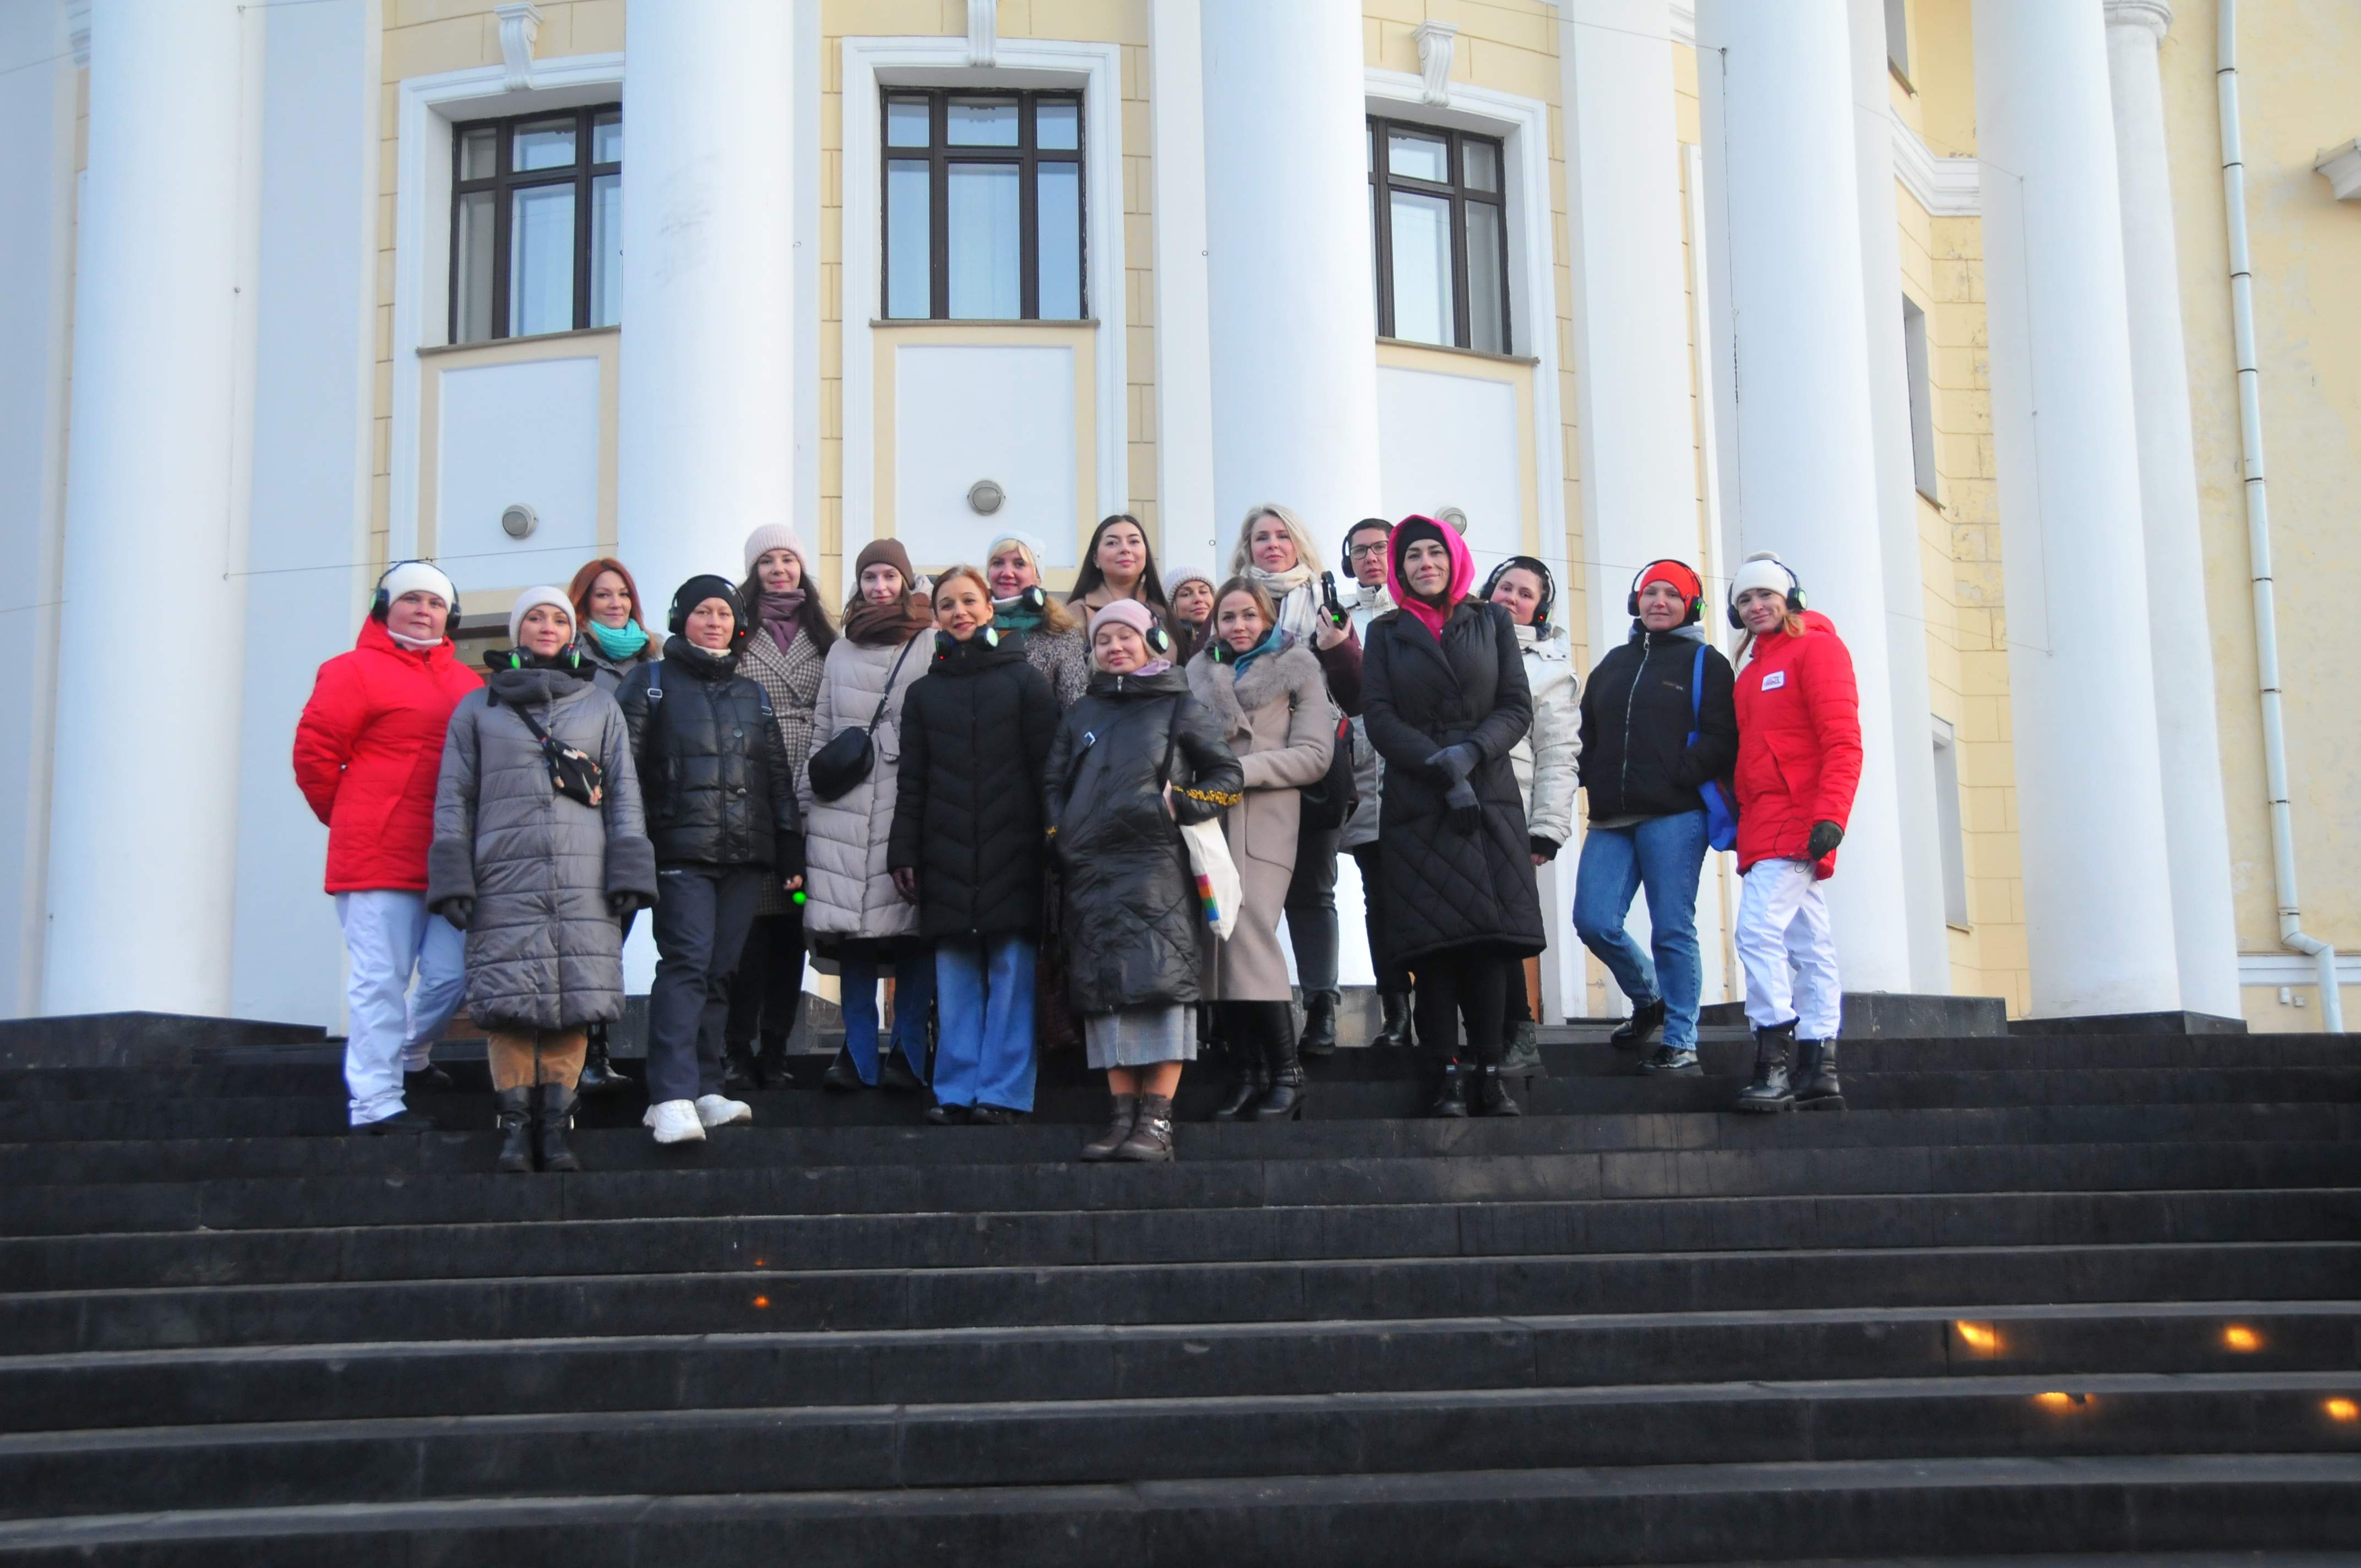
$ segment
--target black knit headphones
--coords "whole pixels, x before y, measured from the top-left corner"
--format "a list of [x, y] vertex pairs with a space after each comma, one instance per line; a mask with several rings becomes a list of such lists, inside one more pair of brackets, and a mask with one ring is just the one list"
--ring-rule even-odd
[[[387, 583], [395, 571], [408, 565], [432, 565], [432, 562], [408, 560], [391, 563], [377, 581], [369, 613], [371, 619], [381, 623], [387, 621], [390, 616], [391, 598]], [[448, 605], [446, 624], [456, 623], [462, 616], [455, 585]]]
[[[1745, 565], [1759, 561], [1767, 561], [1777, 566], [1788, 580], [1788, 587], [1784, 597], [1784, 604], [1789, 614], [1801, 615], [1806, 608], [1806, 598], [1796, 574], [1775, 553], [1763, 552], [1748, 556]], [[1734, 630], [1744, 630], [1744, 622], [1735, 604], [1735, 581], [1726, 609], [1729, 623]]]
[[1532, 624], [1535, 632], [1546, 631], [1556, 592], [1556, 582], [1545, 565], [1533, 557], [1516, 555], [1510, 557], [1494, 569], [1486, 581], [1478, 597], [1485, 602], [1489, 602], [1496, 588], [1509, 570], [1524, 570], [1535, 576], [1541, 586]]

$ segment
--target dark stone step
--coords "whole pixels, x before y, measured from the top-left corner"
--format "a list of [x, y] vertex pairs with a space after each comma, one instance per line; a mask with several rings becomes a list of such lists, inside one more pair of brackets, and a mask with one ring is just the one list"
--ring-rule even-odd
[[[1315, 1120], [1293, 1124], [1202, 1123], [1180, 1129], [1181, 1153], [1193, 1163], [1243, 1160], [1317, 1162], [1444, 1156], [1553, 1156], [1573, 1151], [1690, 1150], [1739, 1153], [1787, 1149], [1927, 1149], [2066, 1144], [2348, 1142], [2361, 1147], [2361, 1104], [2048, 1105], [1967, 1110], [1819, 1112], [1776, 1115], [1589, 1115], [1470, 1119]], [[489, 1173], [500, 1145], [487, 1113], [481, 1131], [373, 1136], [238, 1138], [0, 1145], [0, 1184], [129, 1184], [243, 1179]], [[642, 1128], [582, 1130], [575, 1146], [586, 1168], [606, 1172], [859, 1165], [1030, 1164], [1073, 1160], [1082, 1137], [1074, 1127], [1038, 1123], [1006, 1126], [765, 1127], [761, 1123], [718, 1130], [700, 1144], [661, 1147]]]
[[[2336, 1068], [2077, 1069], [2014, 1073], [1891, 1071], [1846, 1075], [1847, 1103], [1854, 1112], [2084, 1105], [2351, 1103], [2361, 1100], [2361, 1066]], [[247, 1095], [228, 1098], [0, 1101], [0, 1144], [347, 1135], [349, 1130], [343, 1100], [290, 1095]], [[1532, 1079], [1515, 1091], [1528, 1114], [1573, 1115], [1724, 1112], [1744, 1081], [1738, 1078], [1666, 1079], [1637, 1076]], [[851, 1096], [782, 1091], [746, 1095], [761, 1127], [917, 1126], [927, 1101], [921, 1097], [873, 1094]], [[1314, 1081], [1306, 1114], [1314, 1121], [1421, 1115], [1427, 1091], [1417, 1082]], [[1034, 1121], [1095, 1130], [1106, 1114], [1106, 1095], [1095, 1085], [1045, 1089], [1037, 1100]], [[488, 1125], [494, 1114], [489, 1091], [419, 1095], [415, 1108], [451, 1128]], [[646, 1102], [636, 1094], [579, 1102], [576, 1118], [581, 1128], [638, 1128]], [[1217, 1072], [1199, 1074], [1180, 1097], [1182, 1120], [1202, 1120], [1226, 1085]]]
[[1289, 1258], [1838, 1247], [2361, 1240], [2361, 1189], [1715, 1199], [973, 1214], [802, 1215], [199, 1232], [0, 1239], [0, 1292], [741, 1269], [757, 1266], [782, 1272], [900, 1266], [1070, 1266], [1092, 1263], [1230, 1262]]
[[2096, 1375], [2059, 1390], [2039, 1377], [1889, 1379], [1297, 1396], [765, 1408], [285, 1422], [0, 1436], [0, 1518], [577, 1495], [587, 1476], [628, 1476], [633, 1488], [672, 1496], [1080, 1485], [1297, 1475], [1425, 1475], [1455, 1467], [1505, 1471], [1723, 1464], [2114, 1455], [2349, 1453], [2356, 1437], [2324, 1408], [2354, 1388], [2349, 1373]]
[[28, 1354], [0, 1357], [0, 1431], [36, 1431], [244, 1421], [266, 1415], [313, 1420], [829, 1405], [1286, 1395], [1564, 1387], [1739, 1380], [2022, 1376], [2059, 1379], [2125, 1372], [2351, 1372], [2361, 1346], [2361, 1301], [2244, 1301], [1799, 1310], [1164, 1325], [1134, 1325], [497, 1339]]
[[2173, 1455], [1862, 1461], [1163, 1482], [1116, 1485], [684, 1497], [642, 1496], [371, 1505], [22, 1521], [0, 1527], [0, 1554], [29, 1563], [317, 1564], [509, 1568], [522, 1561], [595, 1568], [680, 1560], [719, 1568], [788, 1560], [811, 1568], [895, 1563], [1099, 1568], [1112, 1556], [1148, 1565], [1232, 1562], [1397, 1568], [1489, 1568], [1501, 1563], [1623, 1563], [1920, 1552], [2336, 1549], [2361, 1547], [2361, 1511], [2351, 1507], [2361, 1455]]
[[2340, 1299], [2361, 1294], [2361, 1244], [2304, 1242], [2058, 1247], [1966, 1248], [1264, 1261], [1257, 1263], [686, 1273], [32, 1293], [0, 1298], [0, 1342], [19, 1354], [212, 1345], [502, 1337], [565, 1331], [589, 1335], [1309, 1320], [1829, 1307], [1872, 1301], [1885, 1305], [2231, 1299]]
[[1365, 1204], [1884, 1193], [1958, 1193], [2346, 1187], [2353, 1179], [2354, 1146], [2342, 1142], [2064, 1144], [1939, 1148], [1764, 1148], [1393, 1158], [1188, 1159], [1163, 1166], [982, 1165], [759, 1166], [509, 1177], [487, 1174], [299, 1177], [16, 1188], [0, 1212], [0, 1234], [35, 1235], [776, 1214], [1223, 1209]]

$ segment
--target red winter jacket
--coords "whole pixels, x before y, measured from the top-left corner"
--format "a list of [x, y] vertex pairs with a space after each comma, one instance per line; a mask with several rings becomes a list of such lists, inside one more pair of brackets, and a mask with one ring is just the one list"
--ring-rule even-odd
[[[1856, 681], [1850, 656], [1827, 616], [1806, 610], [1800, 637], [1777, 634], [1754, 641], [1750, 658], [1736, 674], [1735, 703], [1740, 740], [1734, 777], [1739, 819], [1737, 848], [1741, 873], [1764, 859], [1802, 859], [1814, 824], [1823, 820], [1845, 827], [1861, 776], [1863, 760]], [[1833, 850], [1815, 866], [1818, 879], [1832, 876], [1837, 854]]]
[[443, 747], [450, 716], [460, 699], [484, 684], [478, 675], [460, 663], [449, 641], [422, 654], [401, 648], [373, 618], [362, 626], [355, 650], [324, 663], [295, 733], [293, 762], [299, 786], [316, 815], [330, 828], [325, 891], [426, 890], [427, 855]]

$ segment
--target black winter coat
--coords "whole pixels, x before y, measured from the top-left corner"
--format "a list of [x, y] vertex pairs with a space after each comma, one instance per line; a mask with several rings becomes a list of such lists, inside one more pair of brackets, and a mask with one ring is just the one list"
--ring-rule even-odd
[[[1190, 696], [1184, 673], [1176, 668], [1146, 677], [1094, 673], [1089, 688], [1060, 722], [1046, 764], [1045, 809], [1065, 883], [1061, 912], [1071, 1005], [1077, 1015], [1109, 1014], [1127, 1008], [1195, 1003], [1201, 997], [1200, 972], [1211, 938], [1185, 850], [1175, 823], [1209, 821], [1243, 798], [1243, 773], [1213, 717]], [[1162, 794], [1168, 777], [1174, 786], [1170, 816]]]
[[[1513, 624], [1503, 608], [1466, 599], [1454, 609], [1438, 639], [1405, 610], [1389, 611], [1372, 621], [1364, 657], [1364, 722], [1368, 739], [1386, 763], [1380, 796], [1378, 842], [1387, 960], [1413, 964], [1422, 954], [1475, 946], [1493, 946], [1519, 955], [1538, 954], [1546, 943], [1522, 802], [1510, 754], [1532, 722], [1530, 690]], [[1483, 759], [1470, 777], [1482, 809], [1480, 827], [1472, 837], [1449, 826], [1444, 800], [1450, 776], [1426, 761], [1437, 751], [1463, 741], [1475, 744]]]
[[773, 706], [759, 684], [737, 674], [736, 653], [715, 654], [675, 636], [667, 641], [664, 659], [632, 668], [617, 691], [641, 783], [648, 832], [659, 863], [771, 866], [782, 878], [804, 873], [804, 846], [793, 776]]
[[[1580, 701], [1580, 779], [1588, 795], [1588, 816], [1595, 820], [1641, 814], [1658, 816], [1702, 810], [1701, 784], [1730, 775], [1739, 747], [1731, 665], [1720, 652], [1695, 636], [1649, 631], [1635, 622], [1629, 641], [1608, 652], [1590, 674]], [[1702, 705], [1693, 719], [1691, 684], [1700, 646], [1704, 651]], [[1699, 736], [1694, 747], [1686, 741], [1693, 728]]]
[[979, 636], [962, 644], [939, 632], [929, 671], [908, 687], [902, 715], [896, 808], [889, 838], [889, 868], [918, 870], [920, 933], [929, 938], [1038, 933], [1041, 921], [1043, 767], [1059, 721], [1059, 706], [1046, 677], [1027, 661], [1019, 637], [987, 647]]

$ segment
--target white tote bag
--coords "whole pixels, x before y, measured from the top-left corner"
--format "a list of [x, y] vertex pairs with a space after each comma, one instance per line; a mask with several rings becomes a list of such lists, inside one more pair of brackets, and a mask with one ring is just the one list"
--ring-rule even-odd
[[1220, 817], [1180, 827], [1204, 915], [1217, 938], [1226, 939], [1235, 930], [1243, 899], [1242, 883], [1227, 847]]

